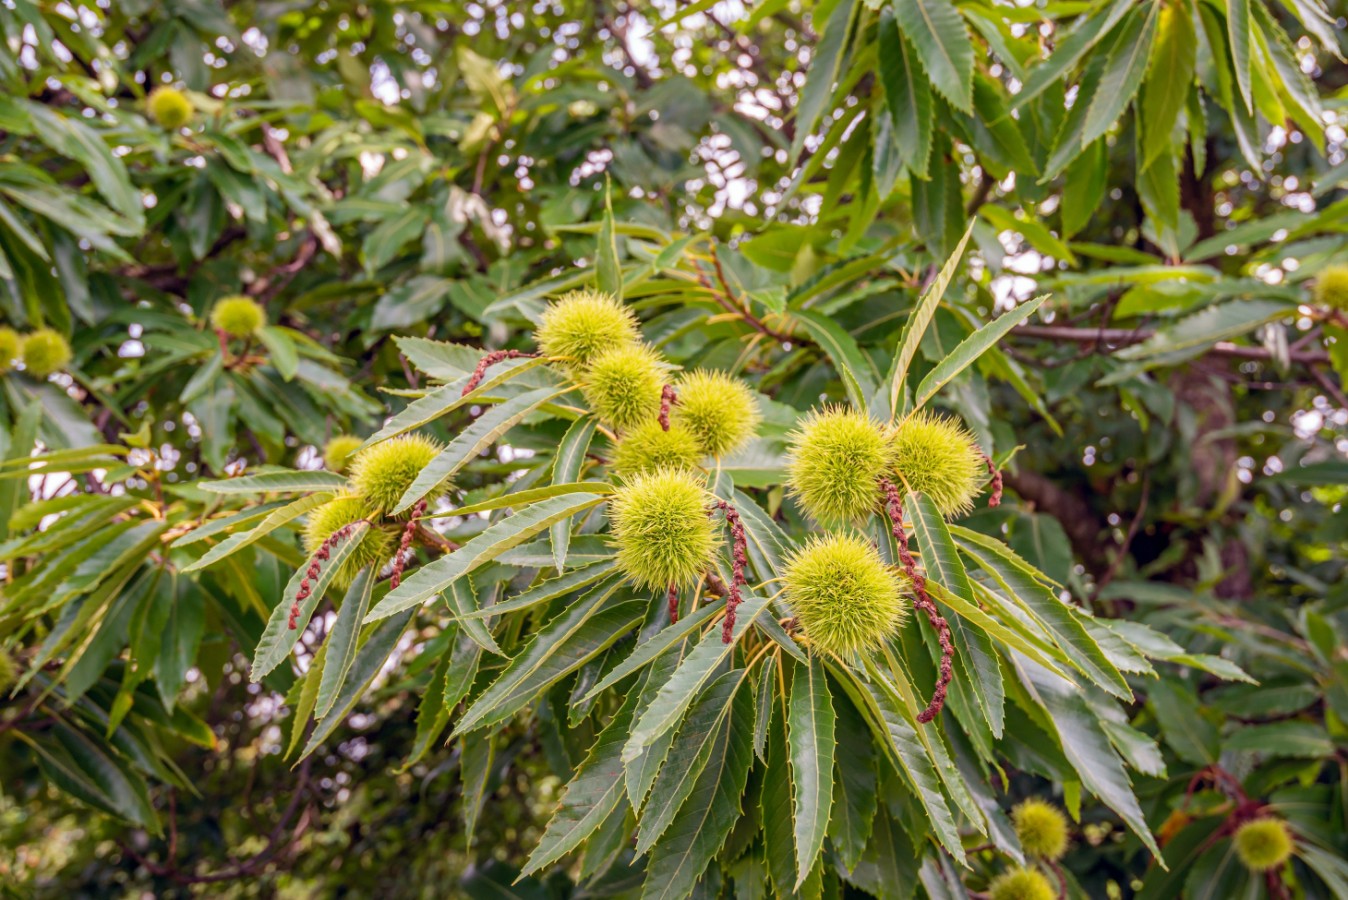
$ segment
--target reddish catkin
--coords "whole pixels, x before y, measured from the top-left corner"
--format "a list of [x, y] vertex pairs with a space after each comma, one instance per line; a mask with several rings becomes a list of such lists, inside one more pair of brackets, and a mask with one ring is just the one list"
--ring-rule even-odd
[[312, 595], [313, 583], [321, 573], [321, 563], [330, 560], [333, 547], [340, 541], [349, 535], [357, 523], [349, 523], [336, 530], [323, 541], [306, 570], [289, 612], [288, 626], [289, 630], [296, 630], [301, 612], [300, 603]]
[[677, 623], [679, 616], [679, 602], [678, 589], [676, 584], [672, 584], [668, 587], [667, 596], [668, 610], [671, 624]]
[[744, 527], [738, 512], [729, 501], [718, 500], [714, 508], [724, 512], [727, 524], [730, 528], [732, 539], [732, 568], [733, 578], [726, 597], [726, 613], [723, 620], [722, 631], [723, 643], [729, 644], [732, 640], [736, 617], [736, 610], [742, 599], [742, 586], [746, 584], [745, 571], [747, 564], [747, 541]]
[[397, 589], [401, 583], [401, 579], [410, 556], [410, 546], [416, 531], [418, 520], [427, 510], [427, 500], [423, 498], [412, 509], [411, 514], [402, 532], [399, 547], [394, 557], [390, 585], [391, 589]]
[[660, 409], [658, 420], [663, 430], [667, 432], [670, 430], [670, 416], [672, 407], [678, 404], [678, 398], [675, 388], [669, 384], [665, 384], [662, 388]]
[[527, 358], [534, 358], [536, 354], [515, 350], [496, 350], [488, 353], [480, 360], [466, 385], [462, 391], [461, 396], [466, 396], [478, 387], [485, 376], [486, 370], [497, 363], [508, 359]]
[[944, 705], [949, 684], [953, 675], [953, 662], [954, 650], [949, 625], [927, 593], [925, 576], [918, 570], [909, 548], [907, 535], [903, 525], [903, 510], [898, 488], [886, 478], [882, 478], [879, 483], [885, 495], [887, 508], [892, 521], [892, 531], [897, 543], [900, 560], [913, 586], [915, 598], [914, 605], [923, 611], [937, 635], [941, 650], [940, 672], [932, 697], [926, 709], [917, 716], [918, 721], [925, 724], [938, 716]]
[[991, 478], [991, 491], [988, 506], [994, 508], [1001, 504], [1003, 493], [1003, 475], [989, 455], [982, 454]]

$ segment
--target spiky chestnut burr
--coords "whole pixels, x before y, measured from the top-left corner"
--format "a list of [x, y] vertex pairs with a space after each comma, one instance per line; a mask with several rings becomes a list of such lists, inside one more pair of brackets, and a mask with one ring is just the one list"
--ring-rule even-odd
[[922, 410], [911, 416], [898, 427], [892, 439], [892, 464], [901, 481], [910, 489], [927, 495], [945, 517], [960, 515], [971, 510], [989, 464], [971, 435], [957, 420]]
[[718, 541], [713, 525], [706, 512], [709, 497], [700, 480], [688, 471], [662, 470], [633, 476], [620, 486], [610, 502], [609, 511], [613, 542], [617, 549], [618, 566], [640, 588], [667, 590], [671, 587], [684, 588], [694, 586], [711, 564]]
[[1233, 841], [1238, 859], [1251, 872], [1268, 872], [1281, 868], [1292, 855], [1294, 845], [1289, 829], [1284, 821], [1270, 817], [1261, 817], [1245, 822], [1236, 830]]
[[1017, 836], [1025, 853], [1032, 857], [1054, 861], [1060, 859], [1066, 852], [1069, 841], [1069, 827], [1067, 818], [1061, 810], [1053, 804], [1031, 797], [1022, 802], [1012, 809], [1011, 816]]
[[1047, 877], [1037, 870], [1026, 868], [1017, 868], [1004, 873], [993, 880], [989, 886], [988, 896], [989, 900], [1056, 900], [1058, 895]]
[[363, 440], [355, 435], [341, 434], [333, 437], [324, 445], [322, 456], [325, 467], [330, 471], [338, 473], [344, 471], [350, 462], [353, 455], [362, 445]]
[[889, 441], [881, 425], [864, 413], [841, 407], [831, 407], [808, 415], [791, 437], [788, 473], [790, 489], [806, 513], [812, 518], [826, 525], [858, 522], [873, 513], [878, 501], [877, 480], [889, 471], [891, 456]]
[[147, 107], [152, 119], [163, 128], [174, 131], [184, 126], [192, 117], [194, 110], [191, 100], [180, 90], [167, 86], [161, 86], [152, 91], [147, 100]]
[[697, 370], [684, 374], [679, 380], [676, 387], [678, 401], [671, 418], [673, 422], [684, 426], [696, 436], [704, 453], [719, 459], [740, 448], [754, 436], [761, 418], [757, 400], [752, 390], [742, 381], [720, 372]]
[[852, 534], [831, 533], [812, 537], [806, 546], [788, 558], [783, 576], [784, 595], [801, 629], [812, 645], [829, 654], [845, 658], [878, 650], [901, 626], [907, 613], [902, 600], [902, 583], [871, 544]]
[[394, 509], [420, 473], [442, 449], [436, 441], [417, 434], [404, 434], [369, 446], [356, 455], [350, 465], [350, 479], [354, 492], [366, 499], [373, 508], [382, 513]]
[[582, 383], [582, 390], [592, 409], [602, 422], [622, 432], [658, 416], [667, 368], [657, 353], [644, 345], [628, 344], [601, 353], [593, 359]]
[[69, 344], [63, 335], [53, 329], [41, 328], [29, 334], [23, 339], [22, 354], [26, 372], [33, 378], [43, 380], [66, 367], [72, 359], [72, 352]]
[[579, 376], [597, 356], [606, 351], [640, 342], [638, 323], [635, 314], [618, 299], [610, 295], [590, 290], [571, 292], [546, 307], [535, 335], [538, 346], [544, 355], [562, 359], [574, 375]]
[[210, 314], [211, 326], [228, 337], [239, 339], [251, 337], [266, 324], [266, 315], [262, 307], [252, 298], [240, 295], [223, 298], [215, 303]]
[[615, 447], [612, 459], [613, 471], [621, 477], [663, 469], [695, 469], [704, 457], [694, 436], [684, 427], [675, 424], [664, 430], [657, 420], [651, 419], [636, 426], [624, 434]]

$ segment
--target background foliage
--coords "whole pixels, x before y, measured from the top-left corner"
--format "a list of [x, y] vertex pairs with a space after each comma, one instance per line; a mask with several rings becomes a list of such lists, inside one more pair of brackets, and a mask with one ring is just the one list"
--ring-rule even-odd
[[[1073, 896], [1230, 896], [1270, 889], [1238, 865], [1218, 831], [1241, 804], [1269, 804], [1299, 835], [1285, 888], [1298, 896], [1348, 896], [1347, 659], [1344, 486], [1348, 481], [1348, 322], [1313, 303], [1308, 287], [1329, 264], [1348, 262], [1342, 10], [1311, 0], [1126, 0], [1028, 5], [940, 0], [653, 4], [236, 3], [0, 3], [0, 318], [21, 332], [48, 325], [69, 336], [75, 359], [48, 381], [15, 370], [0, 376], [0, 642], [18, 680], [0, 706], [0, 874], [14, 894], [489, 895], [524, 867], [567, 782], [615, 707], [574, 704], [621, 655], [602, 656], [475, 740], [444, 741], [453, 717], [500, 673], [499, 656], [446, 705], [448, 669], [476, 651], [436, 608], [396, 635], [311, 732], [299, 686], [333, 618], [306, 632], [295, 658], [253, 685], [248, 668], [265, 623], [304, 556], [292, 528], [271, 532], [218, 565], [193, 566], [228, 533], [255, 524], [290, 498], [211, 493], [197, 483], [267, 466], [318, 470], [317, 448], [336, 433], [371, 434], [416, 391], [464, 376], [483, 348], [524, 348], [546, 297], [586, 283], [621, 288], [651, 340], [675, 363], [740, 372], [763, 394], [762, 440], [721, 469], [795, 540], [806, 527], [781, 489], [782, 440], [799, 415], [825, 398], [888, 410], [893, 356], [920, 297], [974, 219], [971, 244], [912, 363], [921, 376], [978, 328], [1044, 292], [1052, 297], [938, 396], [1007, 467], [1007, 503], [959, 522], [1000, 538], [1123, 636], [1113, 659], [1142, 650], [1156, 671], [1127, 670], [1133, 702], [1089, 717], [1109, 737], [1106, 761], [1013, 702], [1003, 737], [958, 761], [990, 824], [1022, 796], [1051, 796], [1080, 818], [1064, 867]], [[903, 779], [876, 764], [878, 809], [852, 846], [831, 830], [825, 871], [806, 890], [962, 896], [1005, 867], [1014, 840], [961, 825], [971, 869], [939, 850]], [[564, 422], [538, 414], [456, 476], [456, 507], [548, 482]], [[641, 873], [598, 851], [518, 883], [520, 896], [593, 896], [640, 890]], [[776, 883], [746, 825], [698, 889], [754, 896]], [[204, 321], [215, 300], [242, 292], [264, 303], [269, 325], [254, 341], [222, 343]], [[146, 92], [168, 82], [185, 89], [197, 112], [180, 132], [147, 118]], [[1129, 831], [1092, 767], [1120, 768], [1125, 760], [1146, 828]], [[497, 560], [480, 587], [549, 564], [553, 547], [541, 539]], [[485, 411], [463, 407], [427, 427], [447, 441]], [[486, 521], [438, 519], [446, 540], [463, 542]], [[941, 727], [958, 749], [969, 727], [947, 712]], [[576, 535], [572, 556], [603, 552], [595, 535]], [[1141, 841], [1151, 831], [1171, 865], [1161, 869]]]

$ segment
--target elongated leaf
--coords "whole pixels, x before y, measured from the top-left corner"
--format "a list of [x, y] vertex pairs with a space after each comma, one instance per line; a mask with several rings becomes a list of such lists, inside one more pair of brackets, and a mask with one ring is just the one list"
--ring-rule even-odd
[[878, 39], [880, 48], [879, 59], [880, 74], [893, 127], [893, 133], [903, 164], [919, 178], [926, 178], [931, 154], [933, 123], [933, 106], [930, 83], [917, 60], [915, 51], [901, 33], [891, 8], [887, 7], [881, 13]]
[[1158, 859], [1164, 862], [1129, 782], [1122, 763], [1097, 719], [1091, 712], [1075, 686], [1027, 660], [1019, 660], [1015, 662], [1024, 686], [1047, 709], [1064, 754], [1081, 777], [1083, 785], [1118, 814]]
[[233, 494], [240, 493], [257, 493], [287, 491], [339, 491], [347, 485], [347, 480], [344, 476], [322, 470], [290, 470], [286, 471], [274, 471], [256, 475], [202, 482], [198, 484], [201, 489], [217, 493]]
[[1236, 82], [1246, 111], [1250, 113], [1254, 112], [1251, 69], [1252, 61], [1252, 49], [1250, 0], [1230, 0], [1226, 5], [1226, 24]]
[[862, 353], [855, 339], [832, 320], [820, 313], [810, 310], [803, 310], [795, 313], [796, 319], [827, 354], [842, 379], [848, 398], [856, 409], [863, 410], [868, 408], [869, 398], [875, 393], [876, 379], [870, 362]]
[[597, 286], [599, 290], [621, 300], [623, 295], [623, 282], [621, 265], [618, 256], [611, 196], [611, 185], [606, 185], [604, 212], [598, 237], [596, 259], [596, 272]]
[[[580, 476], [597, 424], [593, 417], [584, 417], [576, 421], [567, 431], [559, 445], [553, 461], [552, 478], [554, 485], [573, 482]], [[553, 552], [554, 564], [560, 573], [564, 567], [570, 544], [571, 522], [567, 519], [553, 524], [550, 529], [550, 536]]]
[[900, 337], [893, 366], [890, 373], [890, 417], [899, 416], [902, 403], [904, 385], [911, 362], [915, 357], [924, 335], [945, 293], [959, 268], [966, 247], [971, 236], [975, 222], [971, 220], [955, 250], [942, 267], [936, 278], [928, 288], [907, 320]]
[[365, 567], [356, 577], [347, 591], [325, 644], [326, 660], [315, 701], [314, 714], [321, 719], [330, 711], [356, 657], [360, 624], [369, 608], [377, 575], [370, 567]]
[[1114, 355], [1123, 359], [1142, 359], [1153, 356], [1203, 346], [1242, 335], [1265, 323], [1291, 313], [1293, 308], [1284, 303], [1270, 300], [1234, 300], [1209, 307], [1157, 332], [1145, 341], [1119, 351]]
[[892, 759], [926, 812], [934, 833], [943, 846], [962, 864], [965, 859], [957, 828], [937, 775], [913, 725], [903, 711], [902, 703], [881, 687], [881, 680], [871, 684], [856, 684], [846, 675], [836, 672], [856, 703], [864, 705], [871, 712], [872, 726], [883, 739]]
[[965, 112], [972, 112], [974, 49], [971, 37], [959, 12], [949, 0], [895, 0], [894, 9], [900, 27], [915, 49], [934, 88], [956, 108]]
[[583, 696], [583, 701], [588, 702], [629, 675], [639, 670], [677, 645], [686, 638], [701, 630], [703, 626], [722, 611], [720, 604], [706, 604], [674, 624], [667, 626], [635, 648], [620, 664], [616, 666]]
[[610, 560], [603, 560], [578, 568], [558, 577], [544, 581], [511, 598], [481, 609], [475, 609], [459, 616], [463, 619], [477, 619], [497, 616], [538, 605], [590, 585], [613, 572], [617, 562]]
[[1132, 691], [1122, 673], [1114, 666], [1071, 609], [1041, 580], [1041, 576], [1030, 565], [999, 541], [960, 526], [951, 526], [952, 534], [959, 540], [961, 550], [998, 583], [1008, 595], [1034, 617], [1056, 641], [1072, 664], [1096, 684], [1120, 699], [1131, 701]]
[[638, 758], [649, 745], [676, 725], [706, 683], [725, 660], [730, 657], [739, 639], [769, 604], [766, 598], [746, 595], [738, 609], [731, 643], [723, 643], [719, 627], [708, 630], [694, 649], [683, 661], [640, 717], [623, 752], [623, 760], [627, 764]]
[[522, 877], [550, 865], [575, 849], [601, 826], [606, 818], [625, 801], [622, 779], [613, 777], [613, 772], [621, 769], [620, 753], [630, 727], [639, 695], [634, 689], [628, 695], [622, 706], [600, 733], [562, 795], [559, 805], [521, 872]]
[[1081, 142], [1083, 148], [1104, 134], [1122, 114], [1137, 92], [1145, 75], [1156, 33], [1161, 3], [1151, 2], [1142, 7], [1124, 23], [1122, 33], [1112, 49], [1098, 91], [1092, 100], [1086, 118]]
[[609, 602], [619, 584], [614, 583], [607, 586], [601, 585], [551, 622], [510, 663], [500, 677], [475, 700], [455, 726], [455, 735], [501, 722], [511, 717], [545, 689], [603, 651], [641, 620], [647, 606], [646, 600], [631, 600], [615, 603]]
[[299, 758], [303, 760], [323, 743], [346, 718], [384, 666], [413, 617], [414, 611], [408, 610], [382, 622], [369, 632], [369, 636], [362, 644], [329, 714], [315, 726]]
[[247, 531], [231, 535], [210, 549], [199, 559], [182, 569], [183, 573], [196, 571], [207, 567], [256, 542], [271, 533], [332, 499], [335, 495], [327, 491], [303, 497], [269, 513], [260, 523]]
[[727, 725], [734, 709], [744, 712], [744, 704], [735, 704], [736, 695], [748, 680], [747, 670], [739, 669], [724, 674], [708, 687], [691, 710], [677, 734], [652, 788], [650, 800], [643, 810], [639, 825], [636, 851], [638, 855], [646, 853], [665, 832], [692, 792], [698, 778], [709, 763], [718, 738]]
[[1038, 97], [1043, 91], [1072, 71], [1085, 56], [1134, 6], [1134, 0], [1112, 0], [1107, 7], [1084, 18], [1055, 46], [1047, 58], [1032, 69], [1021, 90], [1014, 99], [1013, 108], [1019, 109]]
[[[1004, 721], [1004, 690], [996, 652], [987, 633], [971, 626], [963, 617], [950, 615], [948, 609], [941, 610], [948, 620], [955, 649], [955, 675], [971, 691], [979, 712], [987, 722], [994, 737], [1001, 738]], [[921, 552], [922, 564], [929, 580], [933, 580], [967, 603], [973, 604], [973, 591], [945, 522], [932, 500], [923, 494], [908, 492], [904, 503], [913, 523], [914, 537]]]
[[1142, 87], [1141, 100], [1143, 131], [1143, 168], [1147, 167], [1162, 153], [1169, 149], [1173, 132], [1180, 112], [1185, 106], [1192, 86], [1197, 54], [1197, 39], [1192, 19], [1185, 6], [1165, 4], [1160, 12], [1157, 40], [1147, 77]]
[[534, 502], [555, 497], [579, 493], [598, 494], [613, 494], [617, 489], [609, 484], [601, 482], [579, 482], [577, 483], [555, 484], [549, 486], [502, 494], [485, 501], [454, 509], [444, 513], [422, 518], [461, 517], [506, 508], [523, 508]]
[[403, 495], [392, 514], [400, 514], [412, 507], [415, 503], [450, 478], [540, 405], [566, 392], [567, 388], [541, 388], [515, 397], [489, 409], [458, 434], [450, 444], [428, 463]]
[[468, 376], [459, 377], [415, 400], [385, 423], [383, 427], [364, 442], [361, 447], [366, 447], [424, 425], [459, 409], [481, 403], [497, 393], [496, 388], [524, 373], [546, 364], [546, 357], [502, 360], [491, 367], [480, 384], [466, 396], [462, 392], [468, 381]]
[[835, 757], [833, 812], [829, 824], [828, 835], [844, 869], [850, 871], [855, 869], [870, 839], [878, 805], [874, 744], [870, 731], [861, 715], [850, 702], [836, 703], [836, 741], [841, 750]]
[[796, 852], [796, 890], [800, 887], [812, 870], [822, 849], [831, 816], [833, 793], [833, 770], [835, 751], [835, 715], [823, 664], [818, 658], [813, 658], [808, 665], [797, 665], [792, 684], [788, 717], [788, 730], [794, 799], [794, 832]]
[[736, 691], [732, 708], [712, 743], [707, 763], [698, 777], [687, 799], [669, 827], [666, 837], [656, 846], [647, 869], [643, 900], [673, 900], [690, 896], [695, 883], [724, 843], [741, 814], [741, 800], [752, 761], [753, 705], [750, 691]]
[[420, 568], [410, 576], [395, 590], [386, 595], [367, 616], [366, 622], [378, 620], [418, 605], [449, 587], [453, 582], [545, 529], [555, 521], [603, 502], [605, 496], [588, 494], [570, 494], [541, 501], [494, 524], [453, 552]]
[[1023, 322], [1036, 312], [1046, 299], [1046, 294], [1018, 306], [1013, 310], [1000, 316], [962, 341], [954, 350], [931, 370], [918, 386], [914, 403], [914, 410], [920, 409], [945, 385], [970, 365], [989, 348], [993, 346], [1013, 328]]
[[[794, 893], [795, 869], [793, 810], [790, 779], [778, 776], [765, 778], [760, 798], [760, 808], [763, 821], [764, 851], [770, 881], [779, 897], [789, 897]], [[789, 753], [786, 736], [786, 711], [784, 707], [785, 697], [777, 696], [775, 691], [768, 703], [779, 708], [771, 718], [766, 736], [765, 763], [767, 772], [780, 773], [789, 770]], [[867, 733], [866, 741], [872, 740]]]
[[790, 156], [793, 163], [798, 159], [806, 140], [829, 105], [842, 61], [843, 52], [853, 16], [855, 0], [842, 0], [834, 8], [823, 28], [806, 77], [796, 109], [795, 132]]
[[[309, 559], [291, 578], [280, 601], [273, 610], [256, 649], [250, 677], [255, 684], [284, 660], [304, 630], [336, 573], [353, 554], [371, 527], [368, 521], [355, 522], [349, 533], [332, 545], [329, 560], [320, 561], [321, 568], [317, 578], [307, 579], [307, 568], [317, 557]], [[311, 591], [308, 597], [300, 602], [295, 599], [304, 580], [309, 582]], [[290, 609], [297, 601], [300, 609], [294, 627], [290, 627]]]

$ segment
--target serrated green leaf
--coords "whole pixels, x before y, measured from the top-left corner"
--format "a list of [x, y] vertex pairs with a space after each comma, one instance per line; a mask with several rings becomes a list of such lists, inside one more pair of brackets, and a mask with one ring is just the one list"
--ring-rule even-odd
[[201, 558], [182, 568], [183, 573], [196, 571], [207, 567], [254, 543], [283, 526], [329, 501], [336, 495], [328, 492], [321, 492], [304, 497], [284, 505], [266, 515], [260, 523], [247, 531], [231, 535], [207, 551]]
[[788, 733], [794, 801], [794, 833], [796, 852], [796, 887], [797, 891], [813, 868], [823, 845], [831, 817], [833, 792], [833, 768], [835, 752], [835, 714], [823, 664], [816, 657], [807, 665], [797, 665], [792, 684], [788, 714]]
[[666, 837], [656, 844], [647, 867], [647, 874], [642, 900], [671, 900], [688, 897], [698, 879], [724, 843], [741, 814], [741, 800], [752, 761], [753, 706], [750, 691], [737, 691], [730, 714], [715, 735], [706, 764], [681, 808], [671, 824]]
[[933, 106], [930, 83], [917, 60], [916, 53], [901, 33], [891, 7], [886, 7], [882, 12], [878, 31], [880, 75], [893, 127], [893, 133], [903, 164], [917, 177], [926, 179], [931, 154], [933, 125]]
[[894, 0], [893, 8], [902, 32], [913, 45], [934, 88], [957, 109], [967, 113], [973, 111], [974, 46], [968, 30], [958, 10], [949, 0]]
[[438, 486], [445, 482], [539, 406], [567, 391], [565, 388], [541, 388], [518, 396], [490, 408], [465, 428], [435, 457], [425, 466], [405, 492], [392, 514], [397, 515], [406, 511]]
[[993, 346], [1014, 327], [1022, 323], [1037, 311], [1047, 298], [1047, 295], [1042, 295], [998, 317], [965, 339], [947, 356], [938, 363], [923, 379], [918, 386], [913, 407], [914, 411], [921, 409], [939, 390], [975, 361], [989, 348]]
[[708, 630], [670, 678], [661, 688], [649, 707], [642, 713], [623, 752], [623, 762], [629, 763], [641, 756], [646, 747], [677, 725], [697, 695], [723, 662], [730, 657], [743, 634], [769, 605], [765, 597], [745, 596], [738, 609], [731, 642], [724, 643], [719, 627]]
[[622, 706], [596, 738], [586, 757], [566, 787], [558, 806], [521, 872], [521, 876], [526, 876], [552, 864], [577, 847], [599, 829], [610, 813], [626, 802], [622, 779], [613, 777], [613, 772], [621, 768], [620, 753], [630, 727], [639, 694], [634, 689], [628, 695]]
[[356, 655], [360, 624], [369, 608], [377, 575], [369, 566], [359, 572], [346, 593], [324, 647], [327, 657], [313, 709], [316, 717], [321, 719], [330, 711], [353, 663]]
[[955, 250], [946, 261], [935, 279], [918, 302], [913, 312], [906, 321], [897, 346], [895, 360], [889, 376], [890, 388], [890, 416], [895, 417], [900, 414], [903, 397], [903, 391], [909, 368], [918, 351], [923, 337], [945, 293], [959, 268], [965, 249], [972, 234], [975, 222], [971, 220]]
[[402, 610], [417, 606], [444, 590], [460, 578], [545, 529], [556, 521], [599, 504], [606, 499], [603, 495], [569, 494], [536, 503], [491, 526], [453, 552], [420, 568], [382, 599], [366, 617], [367, 622], [384, 618]]
[[693, 790], [698, 778], [709, 763], [720, 733], [726, 728], [733, 711], [744, 714], [745, 704], [736, 702], [736, 697], [748, 681], [748, 670], [738, 669], [727, 673], [708, 686], [691, 710], [677, 733], [651, 790], [651, 794], [638, 823], [638, 835], [635, 852], [642, 856], [663, 836]]
[[[256, 649], [250, 676], [252, 682], [257, 683], [284, 660], [304, 630], [336, 573], [355, 551], [371, 527], [369, 522], [363, 520], [353, 524], [350, 531], [331, 546], [329, 559], [323, 561], [317, 578], [307, 579], [307, 568], [318, 558], [312, 557], [294, 573], [286, 587], [282, 598], [273, 609]], [[300, 602], [295, 599], [304, 580], [309, 580], [311, 591], [308, 597]], [[299, 614], [292, 629], [289, 623], [292, 604], [299, 602]]]
[[1102, 136], [1116, 122], [1139, 89], [1146, 72], [1156, 34], [1161, 2], [1150, 2], [1135, 13], [1126, 21], [1105, 65], [1099, 88], [1092, 99], [1084, 124], [1081, 142], [1083, 148]]
[[197, 487], [210, 492], [228, 494], [303, 491], [337, 491], [346, 487], [348, 481], [344, 476], [321, 470], [289, 470], [269, 472], [250, 476], [200, 482]]
[[500, 723], [511, 717], [544, 690], [606, 649], [642, 619], [647, 605], [645, 600], [610, 601], [620, 584], [616, 579], [602, 583], [588, 595], [560, 614], [533, 638], [490, 686], [480, 694], [455, 725], [455, 735]]
[[[573, 482], [580, 476], [597, 424], [593, 417], [582, 417], [570, 426], [559, 445], [553, 460], [552, 479], [554, 484]], [[563, 570], [570, 545], [571, 531], [571, 521], [567, 519], [553, 524], [549, 529], [555, 567], [559, 572]]]

